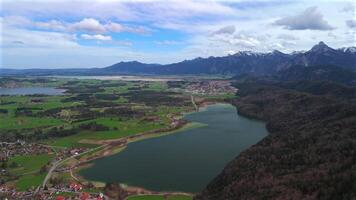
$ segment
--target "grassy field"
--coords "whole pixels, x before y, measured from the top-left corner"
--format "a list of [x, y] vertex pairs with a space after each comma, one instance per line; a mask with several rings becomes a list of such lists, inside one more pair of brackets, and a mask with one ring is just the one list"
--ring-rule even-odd
[[15, 174], [18, 175], [24, 174], [27, 173], [35, 172], [39, 171], [41, 167], [47, 164], [50, 160], [54, 158], [54, 155], [40, 154], [42, 155], [20, 155], [13, 157], [9, 159], [8, 163], [10, 166], [13, 162], [17, 163], [18, 167], [14, 168], [10, 168], [10, 172]]
[[52, 159], [53, 159], [54, 155], [51, 155], [43, 154], [41, 155], [27, 155], [21, 156], [21, 155], [10, 158], [8, 162], [10, 166], [12, 162], [18, 163], [19, 167], [14, 168], [10, 168], [10, 172], [15, 174], [20, 177], [17, 181], [16, 179], [15, 185], [17, 190], [22, 191], [27, 190], [31, 188], [35, 188], [42, 183], [46, 175], [46, 173], [39, 173], [40, 168], [45, 165]]
[[[47, 140], [44, 142], [52, 146], [69, 147], [75, 147], [79, 146], [86, 147], [94, 147], [97, 145], [87, 144], [79, 141], [87, 140], [91, 140], [95, 141], [100, 140], [115, 139], [128, 136], [147, 131], [158, 129], [164, 127], [164, 124], [155, 123], [147, 122], [143, 122], [139, 120], [135, 120], [119, 121], [117, 119], [103, 118], [98, 119], [94, 120], [91, 120], [111, 128], [111, 130], [107, 131], [83, 131], [77, 134], [71, 136], [53, 139]], [[117, 130], [113, 130], [114, 127]]]
[[169, 200], [190, 200], [194, 199], [190, 196], [178, 195], [171, 195], [173, 196], [169, 196], [168, 199]]
[[23, 129], [36, 128], [40, 128], [52, 126], [55, 126], [63, 124], [62, 120], [51, 118], [46, 118], [26, 117], [15, 117], [17, 118], [1, 116], [0, 121], [0, 130], [3, 129], [8, 129], [6, 130], [13, 129]]
[[44, 179], [46, 175], [46, 173], [42, 173], [44, 174], [40, 174], [28, 175], [22, 176], [16, 181], [15, 185], [17, 190], [22, 191], [23, 191], [27, 190], [31, 188], [33, 189], [40, 185]]

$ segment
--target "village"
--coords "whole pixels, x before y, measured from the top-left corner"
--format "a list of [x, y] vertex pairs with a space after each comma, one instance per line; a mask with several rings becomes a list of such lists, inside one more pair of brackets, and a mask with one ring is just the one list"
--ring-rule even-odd
[[[97, 200], [110, 199], [100, 191], [102, 190], [97, 190], [93, 184], [89, 182], [82, 183], [80, 180], [73, 176], [72, 171], [76, 168], [86, 164], [88, 162], [104, 155], [101, 154], [93, 155], [81, 160], [79, 157], [94, 150], [89, 148], [54, 148], [51, 146], [38, 143], [29, 143], [19, 140], [13, 143], [7, 142], [0, 143], [0, 156], [2, 163], [8, 163], [11, 157], [15, 157], [19, 155], [41, 155], [46, 154], [54, 157], [40, 169], [41, 173], [46, 173], [47, 175], [41, 186], [23, 191], [18, 191], [15, 187], [4, 184], [0, 184], [0, 198], [7, 199], [33, 199], [33, 198], [41, 200], [53, 199], [60, 200], [74, 200], [78, 199], [83, 200]], [[112, 149], [122, 148], [127, 145], [129, 140], [133, 140], [151, 135], [158, 134], [162, 132], [168, 132], [180, 128], [188, 122], [172, 114], [166, 116], [172, 120], [169, 126], [161, 129], [149, 131], [116, 140], [110, 141], [97, 148], [102, 148], [104, 154]], [[138, 188], [129, 188], [121, 191], [126, 195], [123, 196], [142, 194], [156, 194], [158, 193]], [[1, 173], [0, 178], [7, 177], [10, 179], [16, 179], [16, 176], [6, 169], [14, 167], [12, 162], [7, 166], [1, 166]], [[53, 173], [70, 173], [73, 178], [70, 182], [51, 177]], [[70, 159], [76, 159], [76, 164], [70, 165], [61, 165], [59, 164], [64, 163]], [[159, 117], [149, 116], [143, 120], [158, 121]], [[17, 162], [15, 167], [22, 167]]]
[[238, 89], [232, 86], [230, 81], [217, 81], [213, 80], [215, 81], [202, 81], [190, 84], [186, 87], [185, 91], [192, 94], [197, 95], [204, 95], [215, 96], [227, 94], [235, 94], [238, 90]]
[[[87, 150], [87, 148], [71, 148], [55, 149], [49, 146], [37, 143], [28, 143], [19, 140], [12, 143], [8, 142], [0, 142], [0, 158], [2, 162], [0, 178], [4, 182], [3, 178], [6, 178], [10, 180], [15, 179], [17, 175], [12, 173], [12, 168], [22, 168], [21, 164], [14, 161], [8, 164], [3, 164], [8, 162], [12, 157], [26, 155], [50, 155], [52, 159], [40, 168], [40, 173], [47, 173], [51, 167], [63, 160], [72, 157], [77, 156]], [[62, 183], [54, 184], [52, 182], [51, 187], [47, 187], [47, 185], [43, 188], [39, 187], [25, 191], [17, 191], [14, 187], [4, 184], [0, 184], [0, 197], [4, 199], [33, 199], [35, 196], [35, 199], [79, 199], [83, 200], [88, 199], [104, 199], [104, 195], [101, 193], [89, 193], [83, 191], [84, 186], [76, 182], [72, 182], [64, 184]], [[60, 195], [60, 193], [73, 193], [70, 198]], [[57, 172], [70, 170], [67, 168], [53, 169]]]

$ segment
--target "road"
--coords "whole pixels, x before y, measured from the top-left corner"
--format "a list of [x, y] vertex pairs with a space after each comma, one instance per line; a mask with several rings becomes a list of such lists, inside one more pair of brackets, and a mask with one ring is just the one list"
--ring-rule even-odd
[[53, 171], [59, 166], [67, 161], [71, 159], [82, 155], [96, 150], [106, 145], [102, 145], [92, 149], [89, 149], [89, 150], [76, 155], [71, 156], [62, 160], [59, 160], [55, 162], [49, 170], [43, 182], [41, 187], [38, 187], [36, 190], [36, 194], [41, 188], [43, 189], [46, 185], [48, 181], [52, 175]]
[[195, 100], [193, 96], [194, 95], [190, 95], [191, 97], [191, 101], [195, 108], [197, 112], [198, 110], [199, 112], [199, 107], [196, 105]]

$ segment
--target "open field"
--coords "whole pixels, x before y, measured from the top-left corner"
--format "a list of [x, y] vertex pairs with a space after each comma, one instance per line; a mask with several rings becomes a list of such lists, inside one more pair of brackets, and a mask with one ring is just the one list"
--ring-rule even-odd
[[20, 175], [32, 172], [36, 172], [40, 170], [40, 168], [47, 164], [52, 158], [53, 160], [54, 155], [49, 155], [44, 154], [40, 155], [20, 155], [10, 158], [8, 162], [11, 166], [14, 163], [18, 164], [17, 165], [17, 167], [12, 168], [11, 167], [10, 172], [15, 174], [17, 175]]
[[33, 189], [37, 187], [41, 184], [44, 179], [46, 175], [44, 172], [43, 174], [27, 175], [20, 177], [16, 182], [16, 189], [20, 191], [24, 191], [32, 188]]

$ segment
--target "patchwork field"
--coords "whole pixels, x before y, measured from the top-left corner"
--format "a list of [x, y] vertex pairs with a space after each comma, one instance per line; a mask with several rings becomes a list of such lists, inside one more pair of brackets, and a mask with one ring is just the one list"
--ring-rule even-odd
[[[35, 151], [25, 155], [16, 155], [2, 161], [2, 168], [7, 171], [0, 176], [1, 180], [13, 185], [21, 191], [35, 188], [40, 185], [46, 175], [46, 165], [50, 166], [54, 159], [55, 154], [64, 156], [73, 149], [82, 148], [89, 150], [100, 146], [97, 141], [117, 139], [151, 131], [158, 130], [170, 127], [181, 113], [192, 110], [192, 106], [188, 95], [170, 90], [166, 82], [123, 81], [113, 80], [69, 79], [55, 78], [4, 78], [0, 83], [1, 87], [53, 87], [64, 89], [66, 93], [59, 95], [33, 94], [29, 95], [0, 95], [0, 139], [9, 143], [3, 146], [1, 150], [6, 151], [6, 145], [12, 145], [13, 150], [24, 148], [16, 145], [16, 141], [34, 142], [43, 144], [57, 151], [50, 154], [39, 154]], [[56, 175], [66, 177], [65, 173]]]
[[[1, 146], [0, 162], [2, 171], [0, 175], [0, 180], [6, 187], [13, 188], [19, 191], [34, 191], [44, 184], [48, 187], [59, 187], [64, 191], [57, 195], [72, 196], [71, 189], [67, 186], [74, 181], [80, 181], [86, 184], [84, 191], [98, 193], [104, 189], [105, 183], [92, 183], [77, 177], [71, 168], [76, 167], [82, 162], [120, 151], [127, 142], [140, 140], [162, 134], [169, 134], [180, 128], [193, 128], [203, 125], [194, 123], [185, 126], [188, 122], [182, 119], [182, 115], [197, 109], [191, 94], [195, 92], [197, 83], [190, 83], [186, 81], [138, 81], [104, 80], [48, 77], [3, 77], [0, 81], [0, 86], [8, 91], [12, 88], [22, 88], [11, 95], [0, 93], [0, 136]], [[231, 94], [224, 93], [216, 95], [215, 88], [219, 88], [219, 84], [225, 87], [226, 83], [222, 82], [218, 84], [214, 83], [214, 87], [210, 87], [210, 83], [204, 80], [200, 85], [204, 85], [205, 90], [196, 95], [199, 101], [210, 98], [214, 100], [219, 100], [231, 98]], [[192, 199], [188, 196], [171, 195], [165, 196], [157, 195], [155, 196], [133, 196], [128, 199], [158, 199], [180, 200]], [[46, 93], [49, 88], [61, 91], [57, 93]], [[203, 92], [212, 95], [204, 96]], [[25, 94], [20, 93], [25, 90]]]

